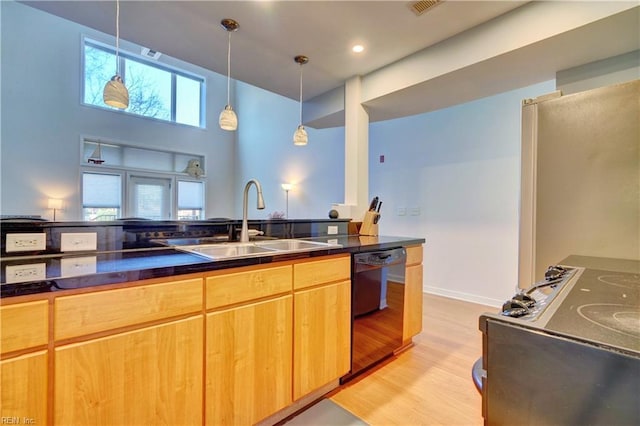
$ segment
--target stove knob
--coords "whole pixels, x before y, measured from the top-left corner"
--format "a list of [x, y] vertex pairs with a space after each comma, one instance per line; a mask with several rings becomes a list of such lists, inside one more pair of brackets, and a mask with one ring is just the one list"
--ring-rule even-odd
[[545, 279], [548, 281], [552, 281], [557, 279], [563, 276], [566, 271], [566, 269], [560, 266], [556, 265], [554, 266], [549, 266], [546, 272], [545, 273]]
[[519, 293], [514, 296], [512, 300], [516, 300], [522, 302], [527, 308], [531, 308], [536, 304], [536, 300], [530, 296], [524, 293]]
[[529, 309], [524, 302], [515, 299], [511, 299], [503, 304], [502, 309], [501, 315], [512, 317], [521, 317], [529, 313]]

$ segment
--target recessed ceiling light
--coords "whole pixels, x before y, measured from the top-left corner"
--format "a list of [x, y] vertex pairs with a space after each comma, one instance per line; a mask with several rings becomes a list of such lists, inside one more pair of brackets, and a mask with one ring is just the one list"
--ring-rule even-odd
[[364, 51], [364, 46], [357, 44], [359, 45], [355, 45], [352, 47], [352, 51], [356, 53], [360, 53]]

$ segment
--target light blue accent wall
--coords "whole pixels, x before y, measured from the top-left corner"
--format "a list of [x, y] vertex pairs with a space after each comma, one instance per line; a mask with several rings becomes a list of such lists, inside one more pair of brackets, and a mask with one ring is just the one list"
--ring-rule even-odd
[[[370, 193], [380, 197], [383, 202], [380, 233], [384, 235], [419, 236], [426, 238], [424, 261], [424, 289], [429, 292], [491, 305], [500, 304], [514, 293], [517, 281], [520, 177], [521, 100], [555, 91], [555, 80], [550, 80], [534, 85], [430, 113], [370, 124]], [[398, 215], [398, 209], [405, 209], [405, 215]], [[380, 155], [384, 155], [384, 163], [379, 162]]]
[[[344, 127], [323, 129], [307, 128], [310, 143], [303, 147], [293, 145], [292, 139], [299, 122], [299, 103], [295, 101], [238, 81], [237, 86], [237, 110], [239, 118], [236, 179], [235, 192], [241, 194], [247, 181], [253, 178], [259, 180], [263, 188], [266, 206], [265, 210], [256, 211], [255, 190], [251, 189], [249, 195], [249, 218], [266, 218], [275, 211], [285, 212], [286, 195], [280, 184], [287, 182], [296, 184], [289, 194], [289, 219], [327, 218], [332, 203], [344, 202]], [[242, 217], [241, 206], [235, 216]]]
[[99, 41], [113, 43], [113, 38], [104, 34], [16, 2], [2, 0], [1, 7], [1, 175], [1, 198], [0, 213], [7, 215], [39, 215], [51, 219], [51, 211], [46, 208], [48, 198], [63, 198], [64, 210], [57, 213], [57, 220], [79, 220], [81, 216], [79, 189], [80, 136], [92, 136], [145, 147], [205, 155], [206, 160], [207, 216], [231, 216], [235, 213], [236, 193], [234, 189], [236, 148], [235, 135], [219, 129], [217, 123], [220, 110], [226, 102], [226, 77], [221, 75], [176, 61], [171, 62], [206, 78], [207, 94], [206, 105], [208, 129], [202, 129], [137, 117], [116, 111], [108, 111], [81, 105], [81, 43], [83, 34]]

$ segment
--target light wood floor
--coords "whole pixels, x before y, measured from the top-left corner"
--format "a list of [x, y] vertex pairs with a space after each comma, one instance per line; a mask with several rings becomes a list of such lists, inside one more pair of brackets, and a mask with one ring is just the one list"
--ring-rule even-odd
[[471, 379], [471, 369], [474, 362], [482, 355], [482, 337], [478, 327], [478, 316], [484, 312], [495, 312], [497, 308], [424, 294], [423, 331], [414, 338], [415, 346], [400, 354], [394, 359], [381, 365], [368, 375], [347, 384], [331, 397], [333, 401], [373, 426], [402, 425], [480, 425], [484, 422], [481, 413], [481, 398]]

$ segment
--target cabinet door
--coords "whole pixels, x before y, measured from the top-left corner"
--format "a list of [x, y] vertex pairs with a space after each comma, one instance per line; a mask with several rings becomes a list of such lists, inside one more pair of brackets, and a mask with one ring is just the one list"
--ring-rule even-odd
[[47, 345], [48, 339], [48, 301], [43, 300], [39, 301], [0, 306], [0, 350], [3, 354], [8, 352]]
[[405, 343], [414, 336], [422, 331], [423, 292], [422, 281], [423, 283], [423, 264], [418, 264], [405, 267], [405, 288], [404, 309], [403, 332], [403, 340]]
[[29, 424], [44, 425], [48, 424], [46, 415], [47, 411], [47, 350], [0, 361], [0, 374], [1, 378], [0, 385], [0, 415], [3, 423], [11, 423], [10, 419], [18, 419], [14, 424]]
[[298, 399], [312, 391], [346, 374], [350, 370], [351, 310], [351, 281], [342, 282], [295, 293], [294, 302], [294, 400]]
[[55, 386], [54, 409], [55, 425], [114, 425], [135, 424], [198, 425], [202, 423], [203, 317], [199, 316], [102, 338], [58, 347], [55, 351]]
[[287, 295], [279, 298], [207, 314], [206, 335], [207, 346], [206, 357], [206, 380], [205, 423], [209, 425], [251, 425], [283, 408], [291, 403], [292, 334], [292, 295]]

